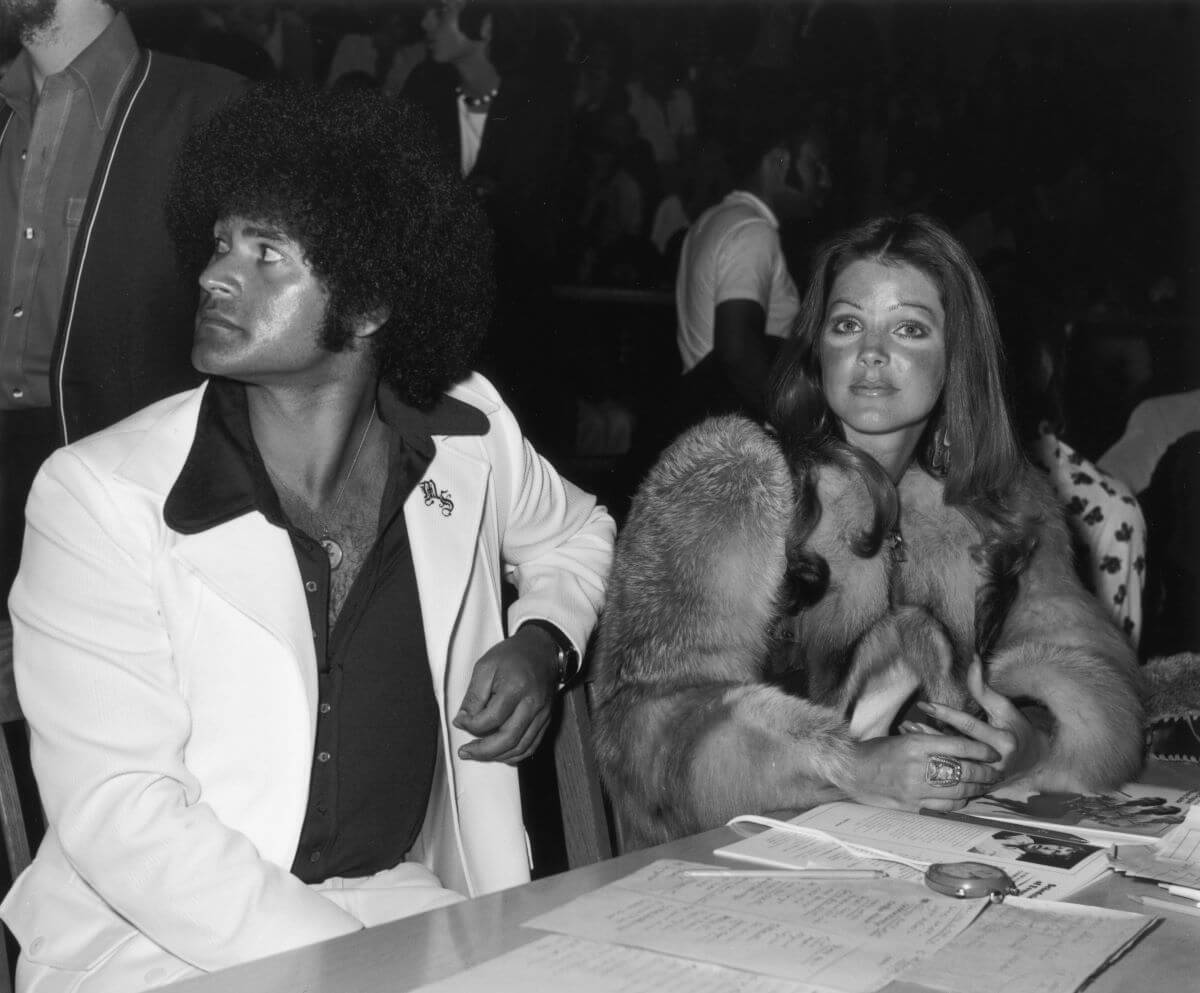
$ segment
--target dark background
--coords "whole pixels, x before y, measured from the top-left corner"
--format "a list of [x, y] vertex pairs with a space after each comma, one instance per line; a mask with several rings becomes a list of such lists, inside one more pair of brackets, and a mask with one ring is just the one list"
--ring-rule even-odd
[[[602, 65], [615, 98], [632, 75], [688, 86], [695, 101], [699, 141], [678, 175], [660, 181], [649, 202], [683, 186], [692, 218], [729, 187], [690, 173], [706, 155], [720, 119], [743, 112], [734, 80], [750, 72], [786, 77], [797, 105], [822, 122], [830, 138], [833, 196], [806, 233], [808, 247], [834, 229], [883, 210], [925, 209], [952, 227], [981, 263], [999, 264], [1042, 319], [1071, 328], [1066, 432], [1075, 446], [1094, 459], [1117, 437], [1137, 399], [1200, 385], [1197, 349], [1200, 137], [1196, 98], [1200, 88], [1200, 3], [1141, 0], [915, 2], [911, 0], [796, 2], [651, 2], [623, 0], [511, 3], [525, 24], [520, 55], [526, 70], [570, 99]], [[395, 52], [420, 42], [420, 2], [195, 4], [189, 0], [134, 0], [126, 5], [141, 41], [153, 47], [236, 63], [244, 71], [266, 76], [274, 70], [237, 47], [280, 10], [307, 31], [309, 54], [283, 73], [324, 84], [339, 40], [348, 32], [371, 36], [379, 51], [380, 80]], [[670, 338], [673, 260], [636, 252], [600, 268], [577, 217], [588, 136], [577, 126], [564, 184], [563, 246], [554, 282], [661, 291], [658, 308], [565, 307], [556, 317], [565, 336], [592, 338], [593, 324], [652, 325], [661, 338]], [[563, 373], [584, 395], [614, 392], [597, 372], [629, 377], [628, 357], [570, 346], [563, 353], [587, 357]], [[228, 13], [242, 37], [199, 43], [204, 10]], [[802, 256], [793, 269], [798, 285], [806, 281]]]

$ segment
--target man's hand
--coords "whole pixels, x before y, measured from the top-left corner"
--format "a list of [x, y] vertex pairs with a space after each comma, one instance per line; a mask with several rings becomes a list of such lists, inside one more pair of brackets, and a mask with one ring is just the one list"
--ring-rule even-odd
[[558, 679], [558, 648], [548, 632], [527, 624], [510, 637], [489, 649], [476, 664], [460, 709], [453, 721], [455, 726], [477, 736], [478, 740], [462, 746], [459, 751], [460, 758], [482, 761], [500, 761], [514, 765], [531, 755], [539, 744], [549, 722]]

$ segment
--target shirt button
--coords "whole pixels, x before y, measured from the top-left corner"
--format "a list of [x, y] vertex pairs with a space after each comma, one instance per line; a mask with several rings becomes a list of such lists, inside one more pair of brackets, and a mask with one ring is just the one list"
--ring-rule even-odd
[[332, 709], [330, 703], [321, 703], [319, 706], [319, 712], [322, 714], [328, 714]]
[[331, 758], [331, 754], [327, 751], [323, 751], [317, 754], [317, 758], [319, 762], [324, 763], [328, 762]]
[[314, 849], [310, 854], [309, 858], [311, 863], [315, 863], [319, 861], [321, 857], [321, 852]]
[[20, 161], [27, 161], [27, 149], [23, 149], [20, 154]]
[[24, 314], [24, 310], [22, 306], [16, 306], [12, 312], [12, 316], [18, 318], [22, 317]]
[[24, 230], [24, 236], [26, 240], [33, 240], [35, 232], [33, 227], [26, 227]]
[[318, 585], [316, 581], [310, 580], [305, 583], [305, 588], [309, 593], [314, 593], [318, 590]]
[[11, 394], [13, 398], [18, 399], [23, 398], [24, 394], [23, 388], [17, 387], [12, 389]]
[[328, 811], [327, 806], [323, 803], [318, 803], [316, 808], [318, 813], [325, 815]]

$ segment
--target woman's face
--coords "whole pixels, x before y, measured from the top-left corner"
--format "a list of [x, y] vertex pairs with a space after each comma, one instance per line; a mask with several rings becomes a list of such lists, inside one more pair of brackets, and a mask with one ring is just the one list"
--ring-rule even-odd
[[820, 360], [823, 384], [828, 404], [841, 423], [847, 441], [872, 454], [886, 453], [890, 459], [908, 447], [903, 459], [909, 458], [943, 390], [946, 362], [945, 315], [937, 287], [921, 270], [906, 264], [888, 265], [861, 259], [850, 264], [834, 279], [820, 335]]

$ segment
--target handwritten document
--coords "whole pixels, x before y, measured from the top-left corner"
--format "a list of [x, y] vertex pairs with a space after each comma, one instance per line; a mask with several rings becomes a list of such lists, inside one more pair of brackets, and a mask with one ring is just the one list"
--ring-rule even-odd
[[870, 993], [954, 940], [984, 908], [982, 902], [945, 900], [922, 887], [895, 880], [835, 881], [749, 878], [735, 879], [690, 878], [682, 873], [696, 864], [676, 861], [660, 861], [528, 922], [528, 926], [602, 942], [654, 951], [852, 993]]
[[609, 945], [563, 935], [548, 935], [457, 975], [420, 989], [420, 993], [528, 993], [545, 990], [568, 990], [572, 993], [829, 993], [829, 989], [629, 947]]
[[1154, 922], [1153, 918], [1138, 914], [1072, 904], [1052, 904], [1018, 897], [988, 908], [976, 924], [946, 947], [944, 954], [917, 964], [900, 978], [938, 991], [981, 993], [1072, 993], [1126, 951]]
[[910, 884], [888, 880], [849, 883], [769, 879], [693, 879], [682, 875], [691, 863], [661, 861], [527, 923], [531, 926], [561, 932], [542, 936], [460, 974], [421, 988], [422, 993], [528, 993], [532, 990], [569, 990], [573, 993], [841, 993], [876, 989], [892, 980], [939, 993], [1073, 993], [1124, 952], [1155, 923], [1152, 917], [1122, 911], [1011, 898], [1001, 905], [941, 898]]

